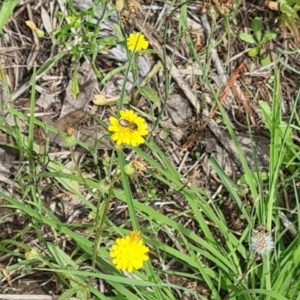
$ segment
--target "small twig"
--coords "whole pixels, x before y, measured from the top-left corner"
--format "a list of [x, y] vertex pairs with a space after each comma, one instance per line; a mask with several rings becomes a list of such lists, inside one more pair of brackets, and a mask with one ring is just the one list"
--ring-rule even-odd
[[[244, 64], [242, 64], [244, 63], [240, 64], [231, 77], [228, 82], [225, 86], [222, 92], [219, 96], [219, 98], [218, 100], [221, 105], [224, 101], [229, 91], [232, 87], [238, 75], [242, 68], [243, 68]], [[211, 112], [209, 116], [209, 118], [213, 118], [218, 108], [218, 105], [215, 105]]]
[[[255, 121], [253, 115], [253, 111], [251, 107], [247, 101], [247, 97], [243, 93], [241, 89], [238, 85], [233, 85], [238, 74], [242, 70], [243, 64], [239, 65], [235, 72], [229, 81], [226, 76], [224, 70], [217, 53], [216, 49], [210, 49], [210, 55], [221, 81], [225, 87], [224, 92], [220, 95], [219, 102], [224, 101], [227, 94], [233, 98], [233, 94], [243, 106], [250, 118], [253, 125], [255, 125]], [[206, 14], [200, 16], [202, 24], [206, 34], [207, 39], [209, 39], [211, 35], [211, 29]], [[211, 113], [212, 117], [213, 116], [217, 108], [215, 107]], [[214, 45], [215, 42], [212, 38], [211, 41]]]

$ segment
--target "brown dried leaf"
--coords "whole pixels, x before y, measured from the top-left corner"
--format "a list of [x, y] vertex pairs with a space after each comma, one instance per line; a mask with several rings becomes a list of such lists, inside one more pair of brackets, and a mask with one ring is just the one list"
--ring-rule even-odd
[[37, 105], [42, 108], [46, 110], [50, 107], [49, 106], [55, 102], [54, 95], [50, 94], [49, 94], [43, 89], [41, 94], [37, 101], [36, 102]]
[[34, 25], [36, 24], [29, 20], [27, 21], [25, 21], [25, 23], [31, 30], [36, 31], [37, 29], [36, 25]]
[[116, 104], [119, 98], [119, 97], [106, 98], [106, 97], [100, 94], [96, 94], [98, 95], [94, 95], [93, 99], [93, 103], [96, 105], [102, 106], [107, 105], [112, 105]]
[[265, 4], [269, 9], [277, 11], [279, 10], [279, 3], [275, 1], [265, 1]]
[[88, 117], [88, 114], [84, 111], [80, 109], [79, 109], [72, 111], [67, 114], [63, 117], [59, 118], [58, 120], [54, 122], [54, 127], [58, 129], [58, 130], [62, 132], [66, 132], [68, 128], [72, 127], [72, 128], [81, 123]]
[[4, 267], [1, 263], [0, 265], [0, 271], [6, 279], [10, 287], [12, 287], [12, 283], [11, 280], [10, 275], [6, 269], [5, 266]]
[[[249, 167], [253, 170], [257, 168], [261, 170], [267, 167], [269, 162], [269, 139], [259, 136], [253, 136], [253, 141], [246, 135], [237, 135], [236, 137], [248, 163]], [[206, 148], [206, 152], [212, 154], [220, 166], [225, 172], [229, 176], [240, 172], [239, 161], [235, 160], [232, 155], [227, 152], [225, 148], [222, 144], [227, 141], [228, 145], [231, 139], [228, 135], [224, 133], [223, 137], [223, 141], [221, 142], [215, 138], [208, 138], [205, 140]], [[253, 159], [253, 155], [255, 155], [255, 159]], [[255, 149], [255, 152], [252, 150]]]
[[[169, 119], [160, 123], [163, 128], [167, 128], [171, 135], [177, 142], [181, 140], [184, 136], [185, 131], [187, 126], [182, 125], [188, 125], [192, 116], [192, 110], [189, 102], [184, 98], [177, 94], [174, 95], [172, 95], [166, 107], [168, 114], [170, 117]], [[162, 130], [158, 136], [162, 139], [166, 139], [166, 133]]]
[[188, 124], [189, 121], [192, 116], [192, 110], [189, 102], [184, 98], [177, 94], [176, 95], [172, 95], [170, 100], [168, 101], [167, 110], [170, 115], [173, 122], [176, 126], [179, 126], [183, 124]]

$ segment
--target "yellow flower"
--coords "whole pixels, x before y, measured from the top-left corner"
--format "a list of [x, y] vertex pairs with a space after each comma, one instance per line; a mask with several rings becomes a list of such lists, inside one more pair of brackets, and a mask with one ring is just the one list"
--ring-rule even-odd
[[138, 116], [134, 111], [130, 110], [120, 110], [120, 118], [118, 119], [114, 117], [109, 117], [110, 125], [108, 126], [108, 130], [113, 133], [111, 137], [112, 140], [115, 141], [118, 146], [125, 144], [134, 147], [145, 142], [144, 136], [148, 134], [148, 128], [147, 124], [143, 118]]
[[140, 33], [131, 33], [127, 39], [127, 46], [130, 51], [135, 52], [139, 52], [144, 49], [147, 49], [149, 45], [149, 42], [146, 40], [144, 35]]
[[32, 31], [36, 32], [36, 33], [40, 39], [41, 38], [44, 37], [45, 34], [43, 33], [45, 32], [36, 27], [35, 23], [31, 22], [33, 21], [27, 20], [29, 21], [25, 21], [25, 23]]
[[142, 268], [144, 262], [149, 259], [148, 253], [150, 249], [146, 246], [145, 246], [143, 241], [141, 240], [139, 231], [133, 231], [130, 236], [126, 236], [122, 238], [117, 238], [114, 244], [110, 253], [110, 257], [113, 258], [112, 262], [117, 269], [130, 272], [131, 273], [134, 269], [138, 270], [138, 269]]

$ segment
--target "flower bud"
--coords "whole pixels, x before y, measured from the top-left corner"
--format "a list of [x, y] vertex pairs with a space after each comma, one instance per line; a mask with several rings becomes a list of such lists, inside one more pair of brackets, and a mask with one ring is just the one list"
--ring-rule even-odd
[[130, 164], [125, 165], [124, 170], [125, 174], [127, 174], [129, 176], [133, 175], [133, 173], [134, 175], [136, 171], [135, 167], [134, 167], [132, 162], [128, 163]]
[[108, 180], [101, 180], [99, 183], [99, 190], [103, 193], [107, 193], [105, 194], [109, 193], [110, 187], [110, 186], [107, 181]]
[[39, 251], [35, 248], [31, 248], [25, 252], [25, 256], [26, 260], [32, 260], [37, 259], [41, 256], [40, 255]]

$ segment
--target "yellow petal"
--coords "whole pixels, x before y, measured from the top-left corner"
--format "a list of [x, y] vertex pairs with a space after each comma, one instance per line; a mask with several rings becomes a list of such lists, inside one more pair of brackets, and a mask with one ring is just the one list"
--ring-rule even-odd
[[37, 29], [36, 25], [34, 25], [36, 24], [29, 20], [27, 21], [25, 21], [25, 23], [31, 30], [36, 31]]

